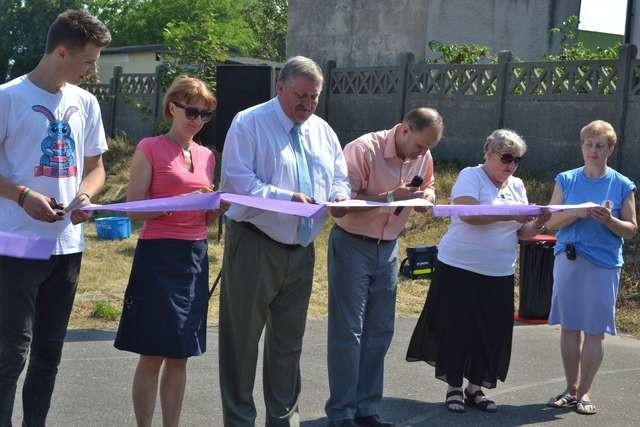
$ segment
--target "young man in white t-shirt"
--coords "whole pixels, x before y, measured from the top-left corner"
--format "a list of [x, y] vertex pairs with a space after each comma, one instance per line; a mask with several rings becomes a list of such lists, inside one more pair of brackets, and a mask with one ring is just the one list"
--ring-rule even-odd
[[84, 79], [95, 73], [100, 51], [112, 40], [109, 31], [99, 20], [83, 11], [68, 10], [58, 16], [49, 29], [45, 53], [37, 66], [29, 73], [0, 86], [0, 231], [16, 235], [42, 237], [56, 242], [52, 255], [47, 261], [0, 256], [0, 427], [10, 426], [18, 378], [30, 352], [29, 363], [23, 387], [23, 425], [44, 426], [50, 403], [80, 269], [83, 244], [81, 223], [91, 215], [77, 209], [68, 214], [62, 208], [75, 199], [85, 205], [102, 187], [106, 177], [101, 155], [107, 148], [98, 101], [92, 94], [76, 86]]

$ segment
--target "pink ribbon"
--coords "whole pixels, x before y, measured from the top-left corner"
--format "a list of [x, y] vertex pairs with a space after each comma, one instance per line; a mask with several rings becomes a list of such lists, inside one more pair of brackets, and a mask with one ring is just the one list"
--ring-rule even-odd
[[135, 201], [101, 205], [97, 204], [91, 204], [85, 205], [79, 208], [80, 210], [91, 211], [104, 210], [122, 212], [154, 212], [177, 211], [210, 210], [219, 208], [220, 193], [215, 192], [213, 193], [198, 193], [168, 197], [163, 198], [147, 199]]
[[55, 245], [55, 241], [33, 236], [28, 236], [11, 233], [0, 232], [0, 255], [18, 258], [35, 259], [44, 260], [49, 259], [53, 251]]
[[[453, 216], [494, 215], [517, 216], [533, 216], [541, 214], [545, 207], [536, 205], [434, 205], [432, 215], [438, 217]], [[559, 209], [549, 208], [550, 211], [555, 211]]]
[[251, 196], [217, 192], [213, 193], [200, 193], [103, 205], [85, 205], [79, 209], [84, 210], [105, 210], [125, 212], [153, 212], [199, 210], [210, 210], [219, 208], [220, 199], [233, 203], [257, 209], [306, 217], [313, 217], [328, 206], [341, 206], [345, 207], [364, 206], [377, 207], [418, 206], [433, 207], [432, 214], [439, 217], [446, 216], [501, 215], [518, 216], [522, 215], [529, 216], [540, 215], [544, 209], [552, 211], [582, 207], [587, 207], [596, 204], [590, 204], [570, 206], [564, 205], [543, 206], [539, 205], [432, 205], [422, 199], [415, 199], [397, 202], [391, 204], [371, 202], [354, 203], [350, 201], [320, 204], [308, 204], [286, 200], [272, 199], [267, 199]]
[[[102, 205], [91, 204], [83, 206], [79, 209], [87, 211], [105, 210], [123, 212], [148, 212], [210, 210], [219, 208], [221, 198], [226, 201], [257, 209], [306, 217], [318, 216], [329, 206], [342, 206], [345, 202], [318, 204], [308, 204], [284, 200], [270, 199], [227, 193], [214, 192], [216, 193], [201, 193]], [[589, 207], [598, 205], [591, 203], [570, 206], [562, 205], [545, 206], [535, 205], [433, 205], [432, 216], [466, 216], [481, 215], [534, 216], [542, 213], [543, 209], [554, 211]], [[0, 255], [4, 255], [23, 258], [42, 259], [48, 259], [54, 248], [55, 242], [37, 237], [18, 235], [10, 233], [0, 232]], [[416, 206], [418, 202], [414, 200], [399, 202], [394, 202], [393, 206]], [[376, 203], [371, 206], [390, 207], [390, 205], [382, 203]], [[419, 205], [427, 202], [421, 201]]]
[[123, 212], [153, 212], [176, 211], [209, 210], [218, 209], [221, 199], [229, 202], [263, 210], [306, 217], [310, 217], [316, 214], [319, 210], [323, 209], [323, 205], [299, 203], [286, 200], [270, 199], [227, 193], [213, 192], [215, 193], [200, 193], [168, 197], [102, 205], [92, 204], [83, 206], [79, 209], [89, 211], [105, 210]]

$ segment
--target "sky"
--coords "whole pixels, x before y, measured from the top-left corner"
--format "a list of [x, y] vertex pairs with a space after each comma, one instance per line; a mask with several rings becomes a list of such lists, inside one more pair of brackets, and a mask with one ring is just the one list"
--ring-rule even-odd
[[[625, 27], [625, 20], [627, 0], [582, 0], [581, 4], [579, 29], [584, 30], [610, 33], [623, 35]], [[640, 1], [636, 0], [634, 9], [640, 5]]]

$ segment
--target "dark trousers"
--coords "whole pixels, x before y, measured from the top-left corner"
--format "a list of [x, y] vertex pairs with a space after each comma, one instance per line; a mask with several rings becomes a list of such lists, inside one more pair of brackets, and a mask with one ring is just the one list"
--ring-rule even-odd
[[299, 427], [298, 398], [301, 390], [300, 359], [307, 312], [312, 285], [315, 254], [313, 246], [295, 248], [275, 242], [262, 234], [230, 219], [226, 226], [225, 247], [220, 299], [219, 332], [219, 368], [224, 427], [251, 427], [255, 425], [256, 411], [253, 394], [260, 337], [264, 329], [263, 384], [267, 427]]
[[22, 392], [23, 402], [23, 426], [44, 426], [50, 405], [63, 344], [76, 290], [81, 263], [82, 252], [73, 254], [52, 256], [49, 260], [31, 260], [0, 256], [0, 427], [10, 427], [18, 379], [24, 367], [29, 353], [29, 362]]

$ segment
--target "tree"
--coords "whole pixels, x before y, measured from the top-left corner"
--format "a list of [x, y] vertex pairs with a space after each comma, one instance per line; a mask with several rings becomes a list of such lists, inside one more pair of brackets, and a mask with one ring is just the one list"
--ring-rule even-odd
[[285, 60], [286, 54], [286, 44], [287, 26], [288, 4], [288, 0], [250, 0], [245, 9], [245, 15], [247, 20], [255, 35], [257, 46], [250, 52], [254, 56], [279, 61]]
[[[252, 31], [244, 17], [244, 5], [248, 0], [239, 1], [234, 0], [94, 0], [89, 3], [89, 9], [104, 22], [111, 31], [113, 40], [112, 46], [126, 46], [146, 44], [159, 44], [165, 42], [166, 30], [177, 25], [191, 27], [190, 32], [194, 34], [199, 32], [203, 33], [216, 32], [216, 37], [224, 41], [225, 45], [231, 46], [240, 53], [248, 53], [255, 43]], [[211, 27], [206, 20], [212, 18], [215, 22], [215, 27]]]
[[[89, 8], [111, 29], [114, 46], [128, 46], [132, 45], [165, 43], [168, 28], [180, 26], [182, 32], [189, 31], [194, 35], [200, 32], [214, 32], [217, 39], [231, 52], [238, 55], [249, 55], [281, 61], [285, 56], [288, 1], [284, 0], [97, 0], [89, 1]], [[216, 27], [211, 27], [205, 22], [205, 28], [201, 28], [203, 17], [213, 18]]]
[[[224, 61], [227, 51], [227, 47], [216, 32], [215, 15], [211, 12], [198, 16], [196, 25], [192, 22], [170, 22], [164, 30], [164, 39], [170, 50], [164, 57], [166, 64], [165, 86], [177, 75], [184, 72], [198, 76], [212, 88], [215, 88], [215, 72], [217, 63]], [[194, 31], [195, 27], [199, 30]]]
[[619, 42], [616, 46], [604, 48], [598, 46], [595, 50], [585, 47], [583, 43], [578, 40], [578, 34], [579, 16], [571, 15], [558, 27], [551, 28], [549, 31], [553, 34], [559, 34], [561, 38], [561, 50], [560, 54], [556, 55], [551, 54], [545, 55], [544, 60], [554, 61], [604, 60], [609, 59], [618, 59], [618, 51], [621, 44]]
[[211, 86], [215, 87], [215, 64], [224, 61], [229, 51], [246, 56], [258, 46], [253, 32], [244, 16], [246, 4], [249, 0], [124, 0], [94, 0], [89, 8], [111, 29], [114, 46], [126, 46], [144, 44], [165, 44], [167, 49], [162, 58], [166, 63], [165, 84], [181, 72], [188, 72], [201, 78]]
[[50, 25], [59, 13], [69, 8], [81, 8], [82, 2], [78, 0], [1, 0], [0, 5], [0, 10], [2, 10], [0, 40], [0, 82], [7, 77], [12, 78], [24, 74], [36, 66], [44, 52], [47, 32]]
[[275, 60], [284, 60], [285, 54], [288, 0], [23, 0], [0, 0], [0, 29], [0, 82], [7, 76], [13, 77], [27, 72], [37, 64], [44, 50], [46, 34], [49, 25], [60, 12], [68, 8], [80, 8], [85, 7], [107, 25], [112, 35], [112, 46], [126, 46], [146, 44], [166, 44], [170, 52], [165, 56], [171, 68], [176, 71], [190, 64], [203, 73], [205, 80], [210, 81], [215, 61], [221, 61], [230, 52], [237, 55], [254, 56]]
[[[161, 43], [161, 35], [162, 27], [158, 28], [143, 28], [141, 22], [138, 21], [139, 17], [136, 11], [144, 1], [136, 0], [92, 0], [87, 3], [89, 11], [100, 19], [107, 27], [111, 33], [113, 46], [123, 46], [141, 44], [150, 44]], [[144, 30], [140, 31], [141, 26]]]
[[12, 57], [11, 53], [13, 40], [12, 35], [12, 30], [16, 15], [16, 10], [20, 3], [20, 0], [0, 0], [0, 10], [4, 11], [0, 15], [0, 41], [0, 83], [5, 81], [9, 75], [10, 62]]

